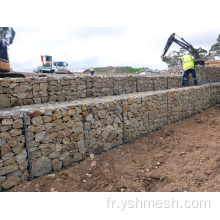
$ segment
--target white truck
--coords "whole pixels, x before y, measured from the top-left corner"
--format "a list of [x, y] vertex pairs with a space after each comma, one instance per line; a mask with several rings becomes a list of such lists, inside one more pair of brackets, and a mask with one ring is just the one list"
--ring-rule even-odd
[[47, 73], [64, 74], [73, 74], [69, 71], [68, 67], [68, 63], [63, 61], [54, 61], [52, 60], [52, 56], [46, 55], [45, 56], [41, 56], [41, 60], [43, 65], [42, 66], [38, 66], [36, 70], [34, 70], [34, 72], [37, 71], [39, 73]]
[[68, 63], [67, 62], [59, 61], [55, 61], [57, 62], [53, 62], [53, 66], [55, 70], [55, 73], [60, 74], [73, 74], [69, 71], [68, 67]]

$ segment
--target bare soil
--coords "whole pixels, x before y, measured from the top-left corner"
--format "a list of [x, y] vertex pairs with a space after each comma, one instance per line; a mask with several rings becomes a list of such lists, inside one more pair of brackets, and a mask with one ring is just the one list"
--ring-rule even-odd
[[200, 192], [207, 191], [211, 192], [220, 191], [220, 107], [217, 105], [192, 117], [174, 124], [167, 125], [150, 136], [142, 138], [132, 143], [111, 150], [87, 159], [69, 168], [56, 173], [43, 176], [22, 184], [10, 190], [13, 191], [32, 192], [69, 191], [91, 192], [93, 191], [110, 192], [114, 191], [140, 192], [144, 191], [151, 192], [162, 192], [195, 191]]

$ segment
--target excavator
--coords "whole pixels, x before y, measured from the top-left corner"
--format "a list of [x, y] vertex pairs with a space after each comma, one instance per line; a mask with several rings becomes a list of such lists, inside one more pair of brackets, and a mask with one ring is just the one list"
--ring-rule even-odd
[[163, 52], [161, 56], [163, 62], [164, 62], [168, 63], [172, 58], [173, 57], [165, 56], [172, 43], [174, 42], [184, 49], [188, 51], [194, 58], [194, 64], [196, 65], [200, 65], [204, 66], [205, 64], [204, 58], [201, 58], [197, 50], [190, 44], [182, 38], [181, 38], [177, 35], [180, 39], [179, 41], [176, 37], [175, 39], [175, 33], [173, 33], [168, 39]]
[[2, 33], [0, 31], [0, 78], [7, 78], [5, 77], [14, 78], [24, 78], [26, 77], [22, 74], [16, 73], [11, 71], [10, 68], [10, 64], [8, 55], [7, 46], [8, 46], [3, 37]]

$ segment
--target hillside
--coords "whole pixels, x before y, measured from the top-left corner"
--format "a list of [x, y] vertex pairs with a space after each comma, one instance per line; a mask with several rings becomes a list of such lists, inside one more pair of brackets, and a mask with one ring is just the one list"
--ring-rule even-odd
[[[108, 66], [106, 67], [100, 67], [94, 68], [96, 73], [131, 73], [131, 74], [135, 73], [140, 70], [142, 69], [140, 68], [136, 68], [124, 66], [118, 67]], [[89, 72], [89, 69], [88, 69], [84, 71], [84, 73]]]

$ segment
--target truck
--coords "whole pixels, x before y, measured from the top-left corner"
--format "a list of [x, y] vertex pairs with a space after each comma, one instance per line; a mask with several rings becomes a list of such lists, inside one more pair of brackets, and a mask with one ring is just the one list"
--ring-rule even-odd
[[68, 70], [67, 66], [68, 68], [68, 63], [63, 61], [55, 61], [54, 63], [53, 61], [54, 70], [55, 68], [55, 73], [60, 74], [73, 74]]
[[47, 73], [64, 74], [72, 74], [68, 69], [68, 63], [63, 61], [54, 61], [52, 60], [52, 56], [48, 55], [44, 55], [44, 56], [41, 55], [42, 66], [38, 66], [37, 68], [37, 72], [40, 73]]

